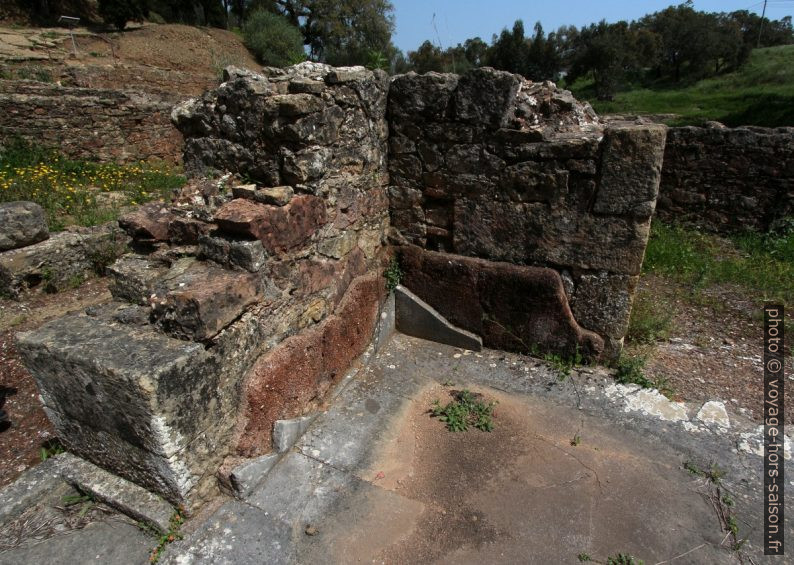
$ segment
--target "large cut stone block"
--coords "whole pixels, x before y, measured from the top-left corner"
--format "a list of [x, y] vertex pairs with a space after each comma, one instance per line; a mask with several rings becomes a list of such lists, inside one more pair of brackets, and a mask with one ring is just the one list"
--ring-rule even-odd
[[296, 417], [304, 413], [313, 404], [318, 404], [333, 383], [338, 382], [355, 358], [362, 354], [372, 339], [377, 321], [377, 312], [386, 292], [381, 278], [375, 274], [357, 277], [350, 285], [334, 313], [320, 323], [286, 339], [258, 359], [247, 375], [237, 449], [240, 454], [251, 456], [266, 453], [271, 447], [273, 425], [276, 420]]
[[603, 350], [603, 339], [595, 333], [581, 328], [571, 313], [559, 273], [549, 268], [521, 266], [423, 250], [416, 247], [406, 246], [399, 249], [404, 276], [402, 284], [434, 308], [452, 323], [481, 336], [484, 346], [527, 353], [536, 347], [541, 351], [570, 355], [578, 350], [586, 357], [597, 358]]
[[307, 241], [326, 221], [326, 211], [324, 199], [309, 195], [295, 196], [286, 206], [274, 206], [261, 204], [244, 199], [235, 199], [221, 207], [216, 214], [215, 219], [221, 230], [234, 234], [259, 239], [269, 253], [279, 253], [299, 246]]
[[219, 268], [209, 263], [196, 261], [192, 259], [182, 259], [174, 264], [171, 269], [156, 285], [156, 289], [151, 298], [152, 317], [166, 332], [175, 337], [197, 340], [208, 340], [241, 316], [248, 306], [256, 302], [263, 296], [262, 279], [256, 274], [244, 272], [234, 272]]
[[212, 471], [222, 456], [235, 399], [231, 398], [234, 389], [224, 385], [219, 363], [202, 345], [165, 337], [149, 326], [132, 326], [115, 323], [108, 317], [70, 314], [18, 337], [19, 350], [28, 368], [36, 380], [46, 412], [61, 439], [70, 450], [97, 465], [160, 494], [173, 503], [190, 505], [194, 500], [196, 487], [203, 476]]
[[593, 209], [595, 213], [618, 215], [628, 215], [640, 218], [649, 218], [654, 212], [660, 182], [666, 135], [666, 127], [661, 125], [652, 126], [645, 125], [629, 127], [608, 128], [605, 133], [601, 166], [601, 175], [599, 187]]

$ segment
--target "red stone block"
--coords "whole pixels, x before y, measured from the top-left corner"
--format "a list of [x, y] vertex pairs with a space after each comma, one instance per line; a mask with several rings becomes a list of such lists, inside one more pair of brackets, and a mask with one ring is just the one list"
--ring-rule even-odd
[[216, 214], [215, 220], [222, 231], [238, 235], [259, 239], [270, 254], [280, 253], [298, 247], [309, 239], [326, 221], [325, 201], [321, 198], [309, 195], [301, 195], [293, 198], [290, 203], [283, 207], [261, 204], [243, 199], [235, 199], [221, 207]]

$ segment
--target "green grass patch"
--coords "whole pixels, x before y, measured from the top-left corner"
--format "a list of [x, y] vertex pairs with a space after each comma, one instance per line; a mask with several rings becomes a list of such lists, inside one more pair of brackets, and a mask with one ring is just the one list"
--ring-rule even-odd
[[439, 400], [434, 401], [430, 411], [432, 416], [445, 423], [448, 430], [453, 432], [465, 431], [471, 426], [482, 431], [493, 431], [493, 412], [496, 402], [483, 402], [482, 395], [465, 390], [452, 392], [454, 400], [442, 406]]
[[40, 204], [46, 210], [50, 231], [59, 231], [68, 225], [92, 226], [117, 219], [121, 212], [131, 206], [149, 201], [169, 198], [173, 190], [183, 186], [187, 180], [180, 172], [165, 164], [153, 164], [141, 163], [122, 165], [90, 162], [68, 159], [56, 151], [42, 148], [22, 141], [15, 141], [6, 146], [0, 153], [0, 202], [27, 200]]
[[794, 231], [780, 233], [760, 234], [750, 233], [734, 236], [727, 239], [678, 226], [671, 226], [655, 221], [652, 226], [651, 233], [645, 255], [644, 271], [662, 274], [680, 283], [691, 286], [694, 291], [714, 285], [726, 283], [739, 285], [752, 292], [759, 300], [780, 302], [788, 306], [794, 302]]
[[794, 126], [794, 45], [754, 49], [747, 63], [735, 71], [689, 84], [662, 84], [650, 87], [636, 86], [617, 93], [613, 101], [600, 101], [596, 99], [591, 80], [581, 79], [568, 86], [577, 98], [588, 100], [599, 114], [618, 113], [678, 114], [679, 118], [669, 121], [669, 125], [697, 125], [710, 120], [720, 121], [730, 126], [751, 125], [772, 127], [781, 126]]
[[647, 361], [646, 357], [638, 355], [630, 355], [624, 352], [620, 356], [613, 364], [616, 370], [615, 377], [615, 381], [620, 384], [633, 384], [638, 385], [643, 388], [656, 389], [662, 394], [670, 399], [674, 396], [675, 392], [665, 379], [651, 379], [646, 376], [644, 371]]
[[672, 326], [672, 309], [668, 303], [661, 301], [650, 293], [645, 291], [638, 291], [634, 297], [628, 329], [626, 335], [626, 339], [629, 343], [640, 344], [652, 344], [659, 340], [664, 340], [669, 337]]

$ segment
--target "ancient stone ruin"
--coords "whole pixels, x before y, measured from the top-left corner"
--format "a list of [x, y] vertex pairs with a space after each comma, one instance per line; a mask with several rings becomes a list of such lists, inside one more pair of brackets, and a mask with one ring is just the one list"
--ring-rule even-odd
[[19, 348], [38, 383], [47, 413], [69, 450], [190, 510], [217, 489], [217, 471], [225, 464], [270, 451], [274, 421], [314, 412], [382, 329], [390, 306], [383, 271], [391, 257], [399, 257], [405, 286], [456, 325], [480, 336], [487, 347], [608, 358], [620, 352], [657, 198], [666, 130], [654, 125], [605, 126], [590, 109], [550, 83], [537, 84], [505, 72], [479, 68], [462, 76], [435, 74], [389, 77], [383, 72], [306, 63], [284, 70], [266, 69], [262, 76], [230, 68], [221, 87], [175, 107], [172, 119], [185, 137], [184, 167], [195, 176], [234, 173], [247, 182], [221, 193], [217, 181], [205, 181], [202, 193], [186, 195], [167, 205], [149, 204], [119, 221], [136, 249], [111, 266], [113, 301], [54, 321], [19, 337]]

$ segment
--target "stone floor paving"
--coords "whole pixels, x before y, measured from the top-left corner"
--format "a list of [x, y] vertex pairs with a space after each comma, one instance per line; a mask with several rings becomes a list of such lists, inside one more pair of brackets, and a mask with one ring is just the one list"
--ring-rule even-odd
[[[474, 353], [398, 334], [363, 370], [343, 384], [329, 407], [245, 500], [229, 500], [183, 540], [168, 546], [165, 563], [577, 563], [586, 556], [601, 562], [623, 553], [651, 563], [748, 563], [783, 562], [762, 556], [759, 432], [751, 421], [707, 417], [714, 410], [671, 402], [657, 393], [614, 384], [602, 368], [583, 368], [564, 378], [541, 361], [496, 351]], [[496, 403], [493, 431], [450, 432], [428, 412], [434, 400], [449, 401], [451, 391], [469, 389]], [[742, 547], [737, 551], [724, 519], [734, 515]], [[718, 482], [687, 469], [720, 469]], [[727, 507], [719, 502], [727, 494], [734, 505]]]

